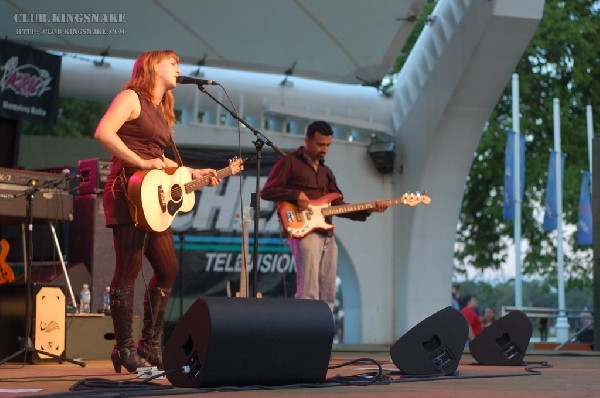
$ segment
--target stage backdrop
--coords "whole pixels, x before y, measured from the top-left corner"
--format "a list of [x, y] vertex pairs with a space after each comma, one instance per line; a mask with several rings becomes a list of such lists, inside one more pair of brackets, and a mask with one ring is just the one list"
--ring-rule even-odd
[[58, 106], [59, 84], [62, 58], [27, 46], [19, 45], [0, 39], [0, 117], [19, 120], [25, 119], [34, 123], [55, 124]]
[[[176, 248], [180, 262], [180, 273], [174, 284], [166, 315], [166, 338], [180, 318], [199, 296], [233, 296], [240, 291], [240, 286], [243, 231], [240, 215], [250, 204], [251, 195], [256, 189], [256, 162], [252, 151], [241, 155], [246, 160], [242, 173], [226, 178], [218, 187], [207, 187], [195, 192], [196, 200], [194, 209], [187, 213], [179, 213], [172, 224]], [[285, 237], [279, 230], [274, 203], [263, 201], [261, 205], [258, 245], [258, 266], [256, 291], [266, 297], [282, 297], [293, 298], [295, 291], [295, 265]], [[240, 155], [232, 151], [194, 150], [179, 148], [184, 164], [191, 167], [221, 169], [228, 166], [228, 160]], [[252, 295], [252, 277], [254, 246], [254, 221], [250, 210], [248, 230], [249, 237], [248, 258], [248, 281], [251, 287], [247, 294]], [[264, 184], [266, 177], [278, 155], [272, 152], [262, 153], [260, 187]], [[167, 156], [172, 157], [168, 150]]]

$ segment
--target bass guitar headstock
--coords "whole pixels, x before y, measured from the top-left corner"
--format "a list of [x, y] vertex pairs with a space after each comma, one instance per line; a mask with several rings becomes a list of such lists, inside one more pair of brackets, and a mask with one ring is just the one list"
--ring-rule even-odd
[[404, 205], [405, 204], [411, 206], [415, 206], [419, 204], [430, 205], [431, 201], [430, 197], [425, 193], [421, 193], [417, 191], [418, 192], [412, 193], [405, 193], [402, 197]]

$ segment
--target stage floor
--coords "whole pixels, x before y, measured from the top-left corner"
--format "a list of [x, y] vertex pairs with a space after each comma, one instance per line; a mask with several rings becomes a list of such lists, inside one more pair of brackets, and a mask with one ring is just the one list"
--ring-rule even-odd
[[[392, 373], [386, 383], [368, 384], [370, 378], [352, 377], [379, 371], [375, 361], [382, 366], [384, 374], [398, 370], [390, 360], [389, 347], [367, 346], [335, 346], [329, 364], [328, 381], [337, 376], [347, 376], [343, 381], [362, 385], [343, 385], [332, 381], [322, 386], [282, 387], [270, 387], [262, 389], [247, 389], [231, 390], [183, 388], [173, 387], [167, 379], [152, 381], [157, 389], [149, 390], [149, 385], [140, 385], [133, 375], [116, 375], [109, 360], [85, 361], [85, 367], [66, 362], [61, 364], [54, 362], [23, 364], [13, 362], [0, 365], [0, 397], [25, 396], [58, 396], [77, 397], [82, 396], [113, 397], [174, 395], [228, 397], [272, 397], [289, 396], [334, 397], [342, 395], [346, 398], [359, 397], [450, 397], [510, 397], [600, 397], [600, 352], [576, 352], [528, 351], [522, 366], [486, 366], [477, 364], [467, 351], [461, 356], [456, 375], [420, 379], [413, 376], [401, 376]], [[335, 370], [330, 367], [361, 358], [367, 359]], [[68, 391], [77, 385], [82, 389], [75, 391]], [[122, 385], [126, 381], [133, 380], [135, 384]], [[542, 367], [545, 362], [551, 367]]]

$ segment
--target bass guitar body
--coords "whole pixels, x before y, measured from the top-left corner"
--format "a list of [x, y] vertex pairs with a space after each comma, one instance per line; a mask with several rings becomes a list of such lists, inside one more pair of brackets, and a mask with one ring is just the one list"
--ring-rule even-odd
[[302, 210], [296, 205], [292, 203], [284, 201], [278, 203], [278, 214], [288, 235], [295, 238], [300, 238], [315, 230], [326, 231], [333, 229], [336, 226], [327, 222], [322, 210], [331, 206], [332, 202], [342, 197], [337, 193], [329, 193], [317, 199], [309, 201], [308, 209]]

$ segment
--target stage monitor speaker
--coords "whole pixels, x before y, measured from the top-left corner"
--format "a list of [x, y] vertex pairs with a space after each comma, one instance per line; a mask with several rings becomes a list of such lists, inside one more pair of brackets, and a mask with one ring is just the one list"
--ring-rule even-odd
[[474, 359], [480, 363], [486, 365], [519, 365], [526, 353], [530, 339], [532, 335], [532, 326], [530, 321], [522, 311], [515, 310], [500, 318], [485, 329], [470, 342], [469, 347], [470, 352]]
[[[31, 330], [32, 330], [32, 344], [35, 349], [59, 356], [64, 356], [66, 349], [66, 299], [64, 286], [53, 286], [35, 283], [33, 287]], [[26, 304], [27, 284], [12, 283], [0, 285], [0, 341], [0, 359], [6, 358], [25, 346], [26, 342], [24, 337], [26, 333]], [[28, 353], [26, 360], [29, 362], [56, 361], [56, 359], [41, 353]], [[17, 356], [12, 361], [22, 361], [24, 356]]]
[[440, 374], [451, 375], [456, 371], [468, 337], [468, 326], [465, 318], [461, 312], [449, 306], [439, 311], [422, 321], [411, 329], [391, 346], [390, 353], [392, 361], [401, 372], [412, 375], [436, 375]]
[[175, 372], [167, 373], [167, 378], [175, 387], [200, 387], [260, 385], [282, 385], [298, 383], [317, 383], [325, 381], [335, 331], [332, 313], [325, 301], [275, 298], [242, 298], [202, 297], [195, 301], [176, 326], [164, 348], [163, 354], [164, 368], [168, 371], [186, 366], [190, 367], [190, 373]]

